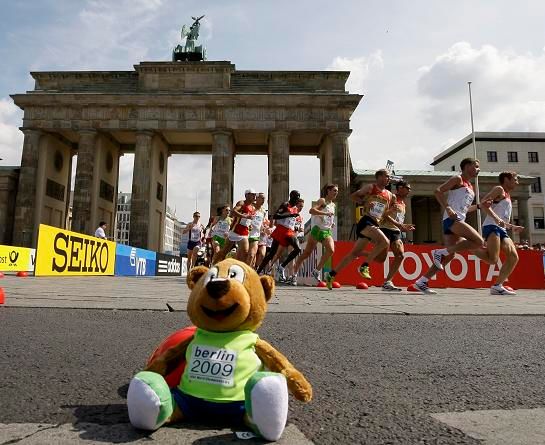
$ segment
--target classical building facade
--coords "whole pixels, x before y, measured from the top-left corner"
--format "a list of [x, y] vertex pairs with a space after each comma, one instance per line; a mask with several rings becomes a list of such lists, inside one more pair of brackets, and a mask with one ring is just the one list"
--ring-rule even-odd
[[[129, 244], [159, 251], [163, 245], [166, 210], [167, 162], [172, 153], [207, 153], [212, 155], [211, 196], [211, 213], [222, 204], [233, 201], [233, 181], [234, 157], [238, 154], [267, 154], [269, 164], [269, 206], [274, 208], [287, 198], [289, 191], [289, 155], [318, 156], [321, 162], [321, 183], [334, 182], [340, 185], [338, 209], [338, 238], [349, 238], [353, 208], [348, 199], [351, 175], [351, 165], [348, 147], [351, 116], [361, 99], [360, 95], [350, 94], [344, 89], [349, 72], [269, 71], [239, 71], [228, 61], [211, 62], [143, 62], [135, 66], [133, 71], [97, 72], [32, 72], [36, 87], [27, 93], [12, 95], [13, 100], [24, 112], [23, 124], [24, 142], [15, 209], [13, 244], [36, 246], [38, 225], [42, 222], [61, 227], [65, 227], [68, 210], [68, 191], [74, 187], [72, 230], [92, 234], [101, 219], [108, 223], [109, 237], [113, 235], [117, 195], [119, 156], [134, 151], [134, 161]], [[70, 184], [72, 158], [77, 154], [75, 184]], [[189, 182], [192, 172], [185, 172]]]
[[[491, 172], [512, 171], [536, 178], [530, 185], [526, 184], [525, 191], [529, 193], [526, 200], [523, 198], [514, 202], [514, 216], [520, 224], [527, 228], [521, 239], [527, 239], [532, 244], [545, 242], [545, 197], [542, 178], [545, 177], [545, 133], [511, 132], [475, 132], [477, 156], [482, 170]], [[465, 158], [474, 156], [474, 152], [471, 133], [437, 155], [431, 164], [436, 170], [458, 170], [460, 161]], [[481, 195], [488, 191], [490, 187], [481, 187]]]
[[[434, 190], [453, 175], [453, 171], [433, 171], [398, 170], [394, 172], [412, 185], [411, 193], [406, 201], [406, 222], [414, 224], [417, 230], [407, 233], [407, 239], [416, 244], [431, 243], [435, 244], [443, 242], [442, 226], [441, 222], [443, 213], [434, 195]], [[533, 177], [523, 175], [519, 176], [520, 184], [512, 195], [513, 202], [519, 212], [515, 218], [523, 218], [524, 212], [528, 212], [528, 204], [530, 196], [530, 185], [536, 181]], [[498, 173], [482, 171], [479, 175], [479, 184], [482, 192], [488, 191], [494, 186], [498, 184]], [[355, 170], [356, 175], [353, 182], [353, 187], [358, 188], [362, 185], [375, 182], [374, 170]], [[526, 229], [520, 236], [516, 234], [515, 239], [517, 241], [531, 238], [530, 230]], [[467, 222], [477, 228], [476, 212], [468, 214]], [[352, 219], [352, 224], [356, 224], [356, 214]], [[395, 192], [395, 186], [391, 189]]]

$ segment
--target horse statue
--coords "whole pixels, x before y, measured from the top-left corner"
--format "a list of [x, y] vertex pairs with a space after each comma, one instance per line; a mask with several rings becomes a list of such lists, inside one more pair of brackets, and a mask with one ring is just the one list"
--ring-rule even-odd
[[173, 51], [172, 61], [195, 61], [206, 60], [206, 49], [201, 45], [196, 46], [195, 41], [199, 38], [200, 24], [200, 20], [205, 17], [204, 15], [199, 17], [191, 17], [194, 21], [190, 27], [184, 24], [181, 31], [181, 38], [186, 40], [185, 45], [177, 45]]

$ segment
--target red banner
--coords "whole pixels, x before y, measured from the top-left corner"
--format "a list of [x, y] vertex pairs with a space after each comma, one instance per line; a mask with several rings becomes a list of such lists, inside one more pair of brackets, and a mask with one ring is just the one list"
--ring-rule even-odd
[[[451, 262], [429, 282], [430, 287], [473, 288], [479, 288], [490, 287], [497, 276], [503, 261], [503, 254], [496, 265], [489, 265], [470, 253], [457, 254]], [[545, 278], [543, 256], [540, 251], [526, 250], [518, 250], [519, 261], [515, 269], [509, 278], [509, 285], [516, 289], [545, 289]], [[393, 280], [397, 286], [408, 286], [425, 273], [432, 264], [431, 250], [438, 247], [429, 245], [405, 245], [405, 256], [400, 268]], [[358, 258], [336, 275], [336, 279], [339, 283], [347, 285], [355, 285], [360, 282], [365, 281], [370, 285], [381, 286], [389, 271], [389, 266], [394, 256], [389, 251], [387, 261], [383, 263], [370, 263], [372, 280], [367, 281], [360, 276], [357, 270], [359, 266], [364, 261], [364, 257]], [[335, 243], [335, 251], [332, 262], [334, 268], [345, 255], [352, 249], [354, 242], [339, 241]]]

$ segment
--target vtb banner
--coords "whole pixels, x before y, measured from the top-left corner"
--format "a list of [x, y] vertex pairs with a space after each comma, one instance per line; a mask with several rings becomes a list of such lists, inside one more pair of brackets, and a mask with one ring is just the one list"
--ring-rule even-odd
[[[438, 272], [429, 283], [430, 287], [473, 288], [479, 288], [490, 287], [497, 276], [505, 258], [501, 256], [497, 264], [489, 265], [470, 253], [455, 254], [454, 259], [446, 266], [444, 271]], [[509, 286], [520, 289], [545, 289], [545, 276], [541, 251], [519, 250], [519, 262], [509, 278]], [[394, 284], [405, 287], [413, 283], [432, 266], [431, 250], [438, 246], [420, 245], [405, 245], [405, 256], [398, 273], [393, 279]], [[339, 283], [347, 285], [355, 285], [364, 280], [370, 285], [381, 286], [389, 271], [389, 265], [394, 255], [389, 251], [387, 261], [383, 263], [370, 263], [370, 269], [372, 280], [366, 281], [358, 273], [358, 268], [364, 260], [361, 256], [336, 275], [336, 279]], [[342, 258], [353, 246], [354, 242], [340, 241], [335, 243], [335, 252], [332, 263], [334, 268]]]
[[35, 255], [35, 249], [3, 245], [0, 245], [0, 272], [14, 272], [25, 271], [30, 272], [34, 271]]
[[114, 275], [116, 243], [84, 234], [69, 231], [41, 224], [39, 230], [35, 275], [40, 276], [71, 275]]
[[115, 275], [126, 276], [154, 276], [156, 271], [156, 252], [121, 244], [117, 244], [116, 251]]

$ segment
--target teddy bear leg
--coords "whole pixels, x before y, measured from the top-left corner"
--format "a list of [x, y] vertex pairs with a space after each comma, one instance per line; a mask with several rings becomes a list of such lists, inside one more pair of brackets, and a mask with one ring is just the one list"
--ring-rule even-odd
[[131, 381], [129, 387], [127, 395], [127, 403], [129, 418], [132, 425], [137, 428], [147, 430], [155, 430], [169, 420], [173, 413], [176, 406], [175, 402], [167, 383], [159, 373], [143, 371], [136, 374]]
[[267, 440], [274, 441], [278, 440], [282, 434], [286, 424], [288, 411], [288, 391], [286, 379], [282, 374], [270, 372], [256, 372], [248, 381], [245, 386], [245, 405], [248, 425], [257, 433]]

